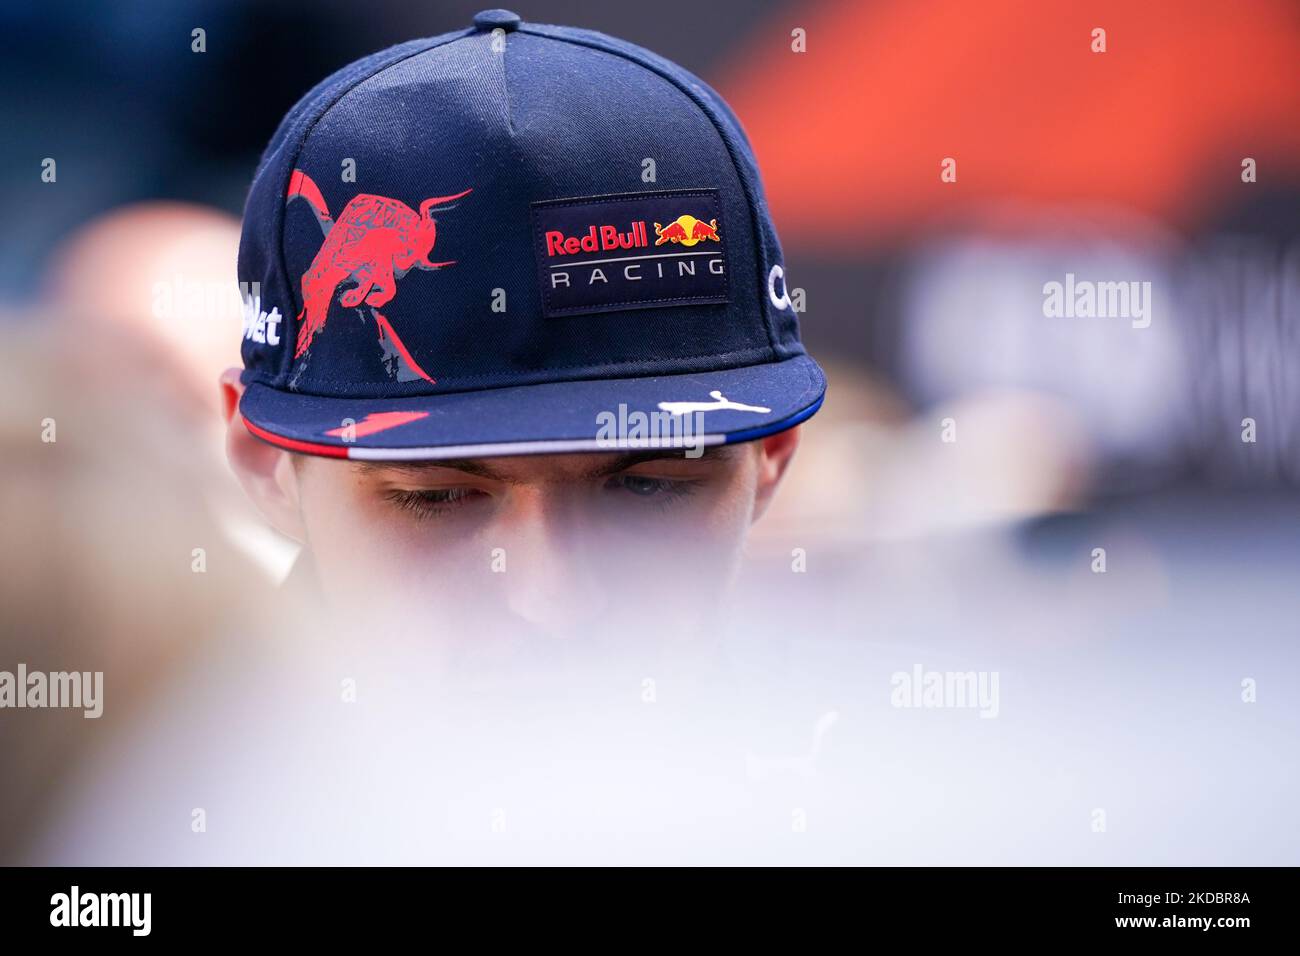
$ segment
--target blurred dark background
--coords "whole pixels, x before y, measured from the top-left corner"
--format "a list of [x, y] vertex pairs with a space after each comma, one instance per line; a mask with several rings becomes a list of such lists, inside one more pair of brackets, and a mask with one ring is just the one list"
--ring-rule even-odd
[[[0, 107], [8, 153], [3, 188], [4, 209], [30, 226], [21, 237], [10, 232], [3, 240], [3, 282], [6, 295], [23, 295], [59, 238], [92, 217], [128, 202], [164, 198], [209, 204], [239, 213], [258, 157], [286, 110], [317, 81], [355, 59], [398, 42], [466, 27], [484, 2], [346, 2], [342, 0], [200, 0], [50, 3], [7, 0], [0, 8], [5, 54], [0, 64], [5, 94]], [[704, 76], [712, 74], [779, 5], [761, 0], [714, 2], [706, 7], [680, 0], [641, 5], [550, 1], [520, 11], [529, 19], [584, 26], [622, 36], [665, 54]], [[59, 158], [62, 188], [52, 195], [31, 173], [47, 155]], [[191, 52], [191, 30], [206, 29], [207, 53]]]

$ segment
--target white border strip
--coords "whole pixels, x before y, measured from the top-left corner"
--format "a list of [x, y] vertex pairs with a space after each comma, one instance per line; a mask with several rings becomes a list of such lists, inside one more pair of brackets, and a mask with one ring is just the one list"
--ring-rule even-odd
[[490, 457], [530, 454], [549, 454], [653, 450], [658, 448], [677, 449], [695, 448], [725, 444], [725, 435], [702, 435], [687, 441], [682, 439], [610, 440], [593, 438], [566, 440], [551, 440], [391, 449], [347, 447], [347, 459], [363, 461], [382, 461], [431, 460]]

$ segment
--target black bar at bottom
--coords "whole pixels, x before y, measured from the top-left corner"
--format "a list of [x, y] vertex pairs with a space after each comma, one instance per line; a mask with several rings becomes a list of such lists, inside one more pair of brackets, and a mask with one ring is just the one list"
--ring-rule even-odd
[[378, 942], [432, 931], [449, 942], [468, 933], [487, 943], [517, 932], [537, 944], [607, 932], [654, 941], [712, 938], [733, 943], [750, 935], [769, 943], [772, 936], [803, 937], [805, 944], [843, 930], [864, 943], [902, 936], [922, 941], [1109, 938], [1182, 943], [1195, 937], [1223, 942], [1294, 937], [1296, 919], [1291, 894], [1297, 872], [1291, 868], [1077, 868], [621, 870], [597, 876], [578, 868], [551, 872], [382, 868], [15, 868], [0, 870], [0, 918], [5, 941], [57, 942], [60, 935], [84, 944], [152, 939], [170, 942]]

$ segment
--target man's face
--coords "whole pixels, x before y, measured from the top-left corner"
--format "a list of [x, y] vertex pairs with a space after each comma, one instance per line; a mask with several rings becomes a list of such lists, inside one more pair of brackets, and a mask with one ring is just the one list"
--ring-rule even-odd
[[749, 527], [763, 513], [798, 445], [798, 427], [748, 443], [710, 447], [694, 458], [679, 450], [499, 457], [451, 461], [370, 463], [295, 455], [254, 438], [236, 411], [242, 387], [233, 368], [222, 376], [228, 459], [247, 493], [276, 528], [303, 544], [321, 588], [319, 603], [349, 623], [360, 620], [375, 631], [413, 629], [418, 638], [433, 630], [445, 642], [497, 632], [522, 641], [538, 634], [619, 636], [633, 642], [646, 634], [688, 640], [711, 627], [735, 575]]
[[626, 622], [638, 608], [675, 627], [700, 618], [701, 602], [717, 604], [734, 574], [749, 525], [756, 516], [764, 458], [761, 443], [715, 448], [694, 459], [677, 452], [524, 456], [418, 463], [360, 463], [297, 456], [294, 463], [302, 528], [326, 595], [353, 599], [387, 594], [433, 607], [444, 621], [497, 610], [550, 634], [584, 630], [609, 617]]

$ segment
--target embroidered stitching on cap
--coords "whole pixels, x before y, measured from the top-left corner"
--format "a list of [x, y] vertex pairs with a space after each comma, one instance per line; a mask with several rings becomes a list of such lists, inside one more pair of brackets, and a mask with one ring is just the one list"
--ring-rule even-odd
[[722, 223], [717, 189], [687, 189], [542, 201], [531, 204], [535, 248], [544, 314], [550, 317], [695, 304], [720, 304], [731, 300], [726, 264], [725, 228]]

